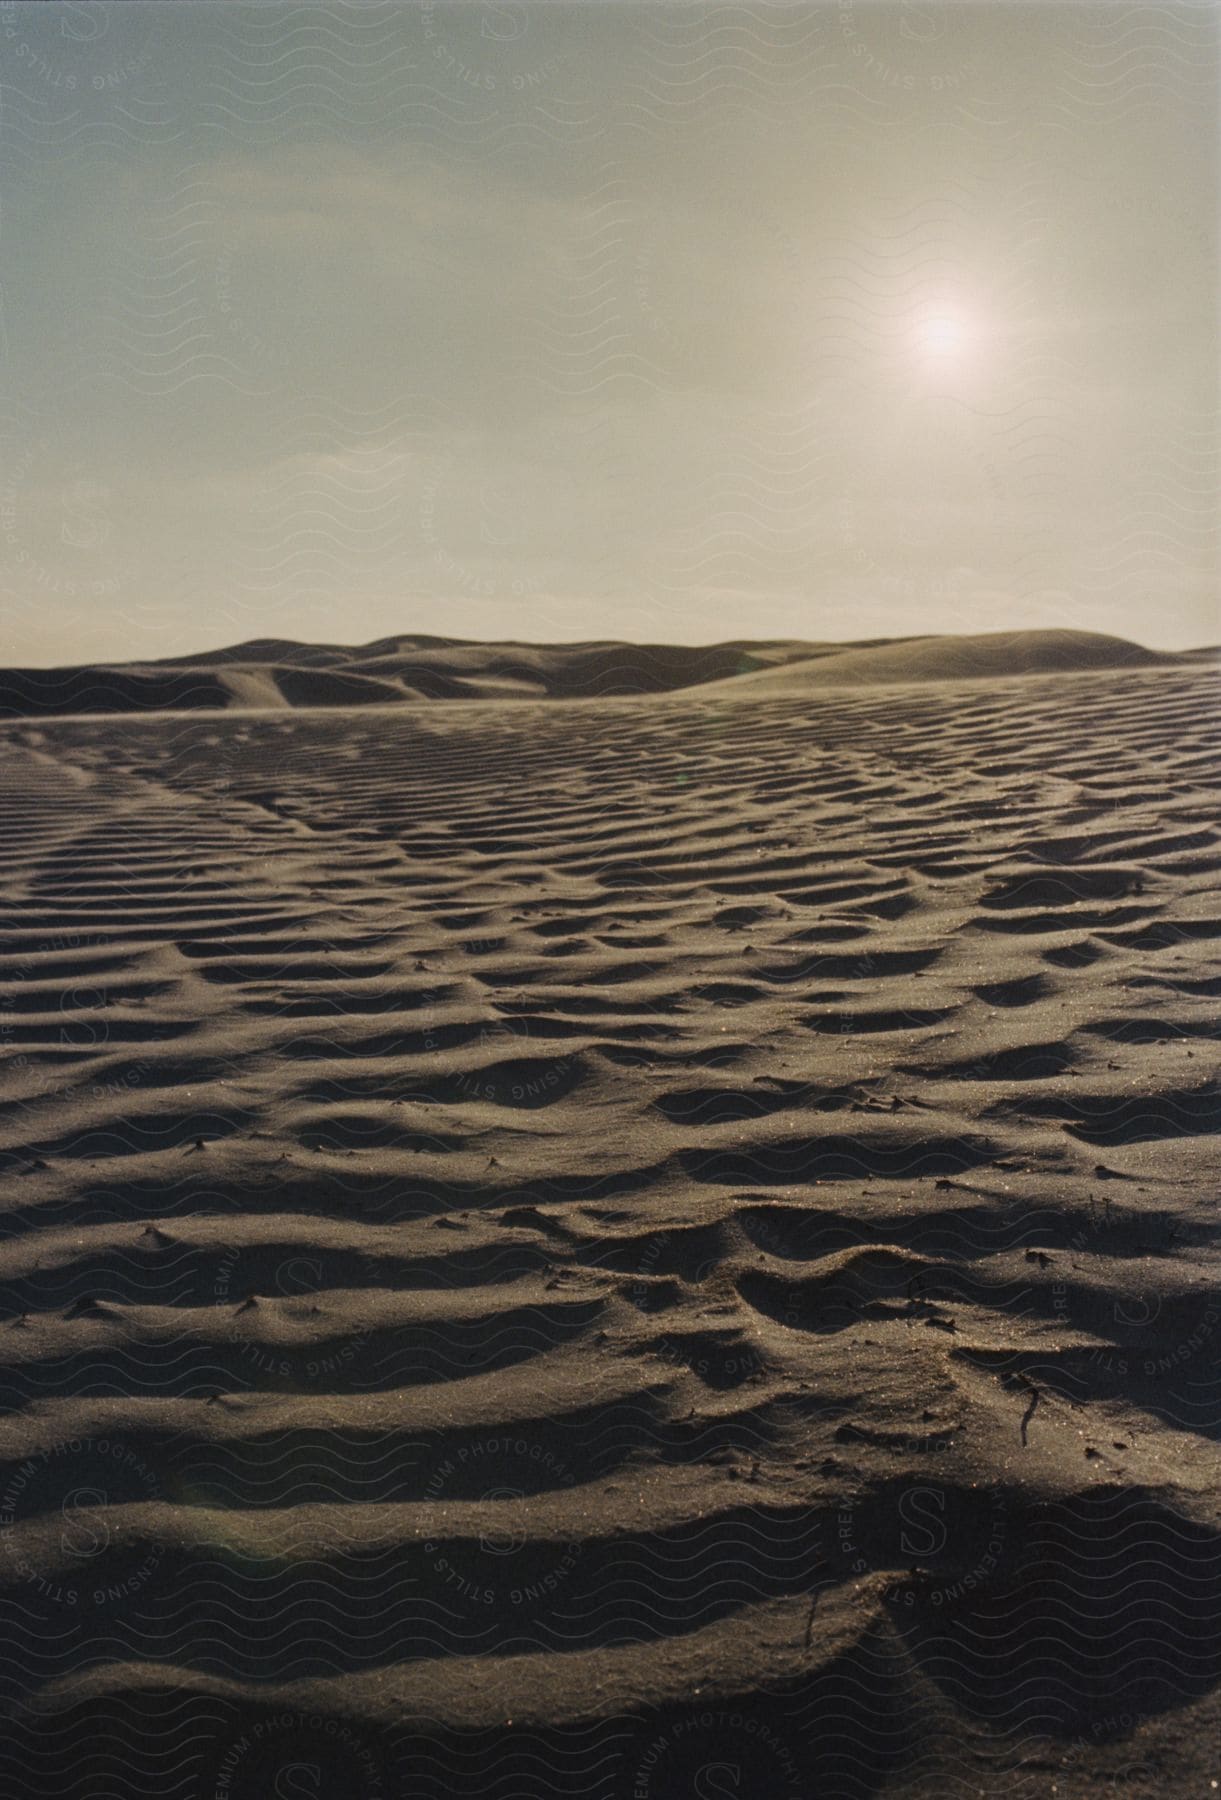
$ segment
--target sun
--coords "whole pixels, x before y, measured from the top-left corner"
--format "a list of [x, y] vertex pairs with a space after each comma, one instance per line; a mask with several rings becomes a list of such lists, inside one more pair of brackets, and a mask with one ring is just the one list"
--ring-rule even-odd
[[958, 359], [969, 348], [972, 335], [968, 319], [959, 311], [947, 308], [927, 311], [917, 322], [917, 340], [920, 349], [928, 359], [940, 362]]
[[930, 356], [955, 356], [967, 346], [967, 322], [957, 313], [932, 313], [920, 323], [920, 343]]

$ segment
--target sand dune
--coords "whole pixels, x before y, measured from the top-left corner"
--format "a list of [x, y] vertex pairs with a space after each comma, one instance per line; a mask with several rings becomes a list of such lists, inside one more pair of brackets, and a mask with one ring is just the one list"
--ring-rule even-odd
[[[278, 1771], [323, 1796], [588, 1795], [597, 1800], [856, 1800], [856, 1796], [1207, 1794], [1221, 1683], [1221, 1310], [1217, 1217], [1218, 677], [1211, 667], [1079, 632], [859, 646], [532, 647], [399, 639], [357, 650], [270, 643], [142, 669], [5, 676], [10, 711], [98, 707], [134, 716], [4, 724], [0, 1147], [7, 1205], [0, 1255], [0, 1565], [8, 1792], [269, 1796]], [[469, 703], [339, 711], [358, 682]], [[208, 718], [136, 716], [146, 704], [217, 709]], [[472, 698], [490, 682], [517, 683], [512, 701]]]
[[0, 670], [0, 717], [171, 710], [379, 705], [435, 699], [593, 698], [660, 693], [747, 678], [836, 685], [985, 677], [1173, 664], [1180, 659], [1101, 634], [1072, 631], [1033, 631], [839, 644], [789, 641], [739, 642], [696, 648], [606, 642], [562, 645], [490, 644], [405, 635], [360, 647], [305, 645], [286, 640], [262, 640], [200, 655], [138, 665]]
[[358, 647], [300, 645], [285, 641], [257, 642], [191, 658], [117, 668], [90, 667], [50, 670], [12, 669], [0, 672], [0, 716], [79, 713], [378, 704], [436, 699], [540, 698], [664, 692], [764, 668], [777, 656], [813, 654], [815, 646], [725, 645], [695, 649], [617, 644], [543, 646], [483, 644], [405, 637]]
[[1071, 630], [1046, 630], [955, 636], [931, 636], [829, 650], [813, 662], [797, 661], [767, 674], [772, 681], [780, 676], [827, 685], [924, 682], [929, 680], [1003, 678], [1015, 675], [1070, 673], [1095, 670], [1163, 666], [1177, 659], [1110, 635]]

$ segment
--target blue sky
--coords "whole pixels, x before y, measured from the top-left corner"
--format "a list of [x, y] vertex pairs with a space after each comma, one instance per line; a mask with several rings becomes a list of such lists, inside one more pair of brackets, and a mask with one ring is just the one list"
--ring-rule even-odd
[[1175, 648], [1217, 638], [1216, 9], [1201, 7], [826, 4], [742, 7], [455, 3], [331, 7], [49, 3], [0, 6], [0, 643], [10, 664], [161, 656], [267, 635], [360, 642], [399, 631], [529, 639], [839, 638], [1068, 624]]

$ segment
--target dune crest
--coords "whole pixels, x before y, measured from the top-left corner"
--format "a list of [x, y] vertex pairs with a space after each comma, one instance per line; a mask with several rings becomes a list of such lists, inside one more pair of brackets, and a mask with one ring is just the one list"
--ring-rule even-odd
[[146, 663], [0, 670], [0, 717], [171, 711], [344, 707], [442, 700], [588, 699], [655, 694], [748, 680], [774, 685], [863, 685], [1164, 666], [1203, 655], [1156, 653], [1121, 638], [1079, 631], [1047, 630], [829, 643], [790, 640], [738, 641], [699, 647], [611, 642], [559, 644], [487, 643], [404, 635], [357, 647], [301, 644], [290, 640], [257, 640], [216, 651]]

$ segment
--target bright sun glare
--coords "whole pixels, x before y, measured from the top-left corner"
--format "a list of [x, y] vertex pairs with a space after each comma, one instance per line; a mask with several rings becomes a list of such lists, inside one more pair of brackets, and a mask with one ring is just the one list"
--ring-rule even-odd
[[920, 342], [926, 352], [937, 357], [947, 357], [955, 355], [965, 348], [969, 333], [962, 316], [946, 312], [939, 312], [922, 319], [919, 329]]
[[974, 333], [968, 316], [954, 308], [946, 307], [928, 310], [916, 321], [916, 336], [919, 349], [927, 360], [942, 363], [958, 360], [970, 349]]

